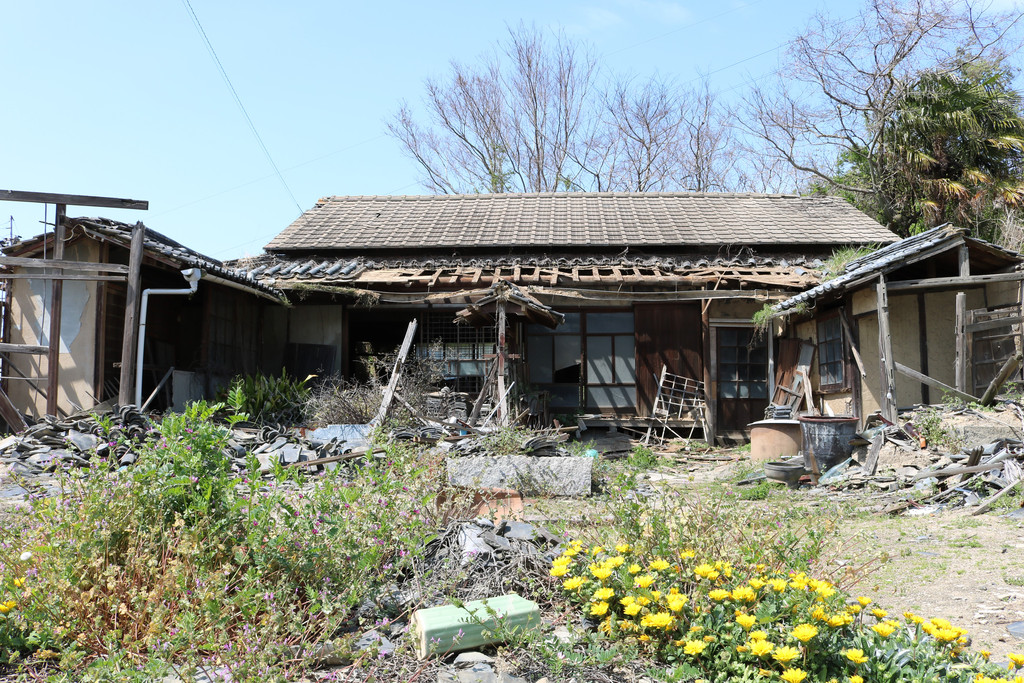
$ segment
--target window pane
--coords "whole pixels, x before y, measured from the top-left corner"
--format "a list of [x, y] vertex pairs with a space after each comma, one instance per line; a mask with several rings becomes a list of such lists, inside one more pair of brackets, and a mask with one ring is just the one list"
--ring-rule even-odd
[[625, 409], [634, 408], [636, 401], [636, 392], [635, 387], [588, 387], [587, 392], [587, 405], [599, 408], [618, 408]]
[[634, 339], [633, 335], [622, 335], [614, 337], [615, 364], [615, 374], [617, 383], [635, 383], [636, 379]]
[[527, 341], [527, 352], [530, 382], [536, 384], [544, 384], [553, 382], [553, 360], [552, 345], [553, 341], [550, 337], [528, 336]]
[[587, 384], [608, 384], [616, 382], [613, 371], [612, 337], [603, 337], [587, 336]]
[[554, 373], [553, 382], [558, 383], [567, 383], [578, 384], [580, 380], [581, 366], [580, 368], [581, 345], [580, 336], [554, 336], [553, 340], [554, 344]]
[[614, 333], [628, 333], [633, 331], [634, 327], [633, 312], [624, 312], [620, 313], [587, 313], [587, 334]]
[[720, 397], [729, 399], [737, 397], [737, 393], [736, 384], [733, 382], [722, 382], [719, 386], [719, 391]]
[[549, 405], [553, 408], [570, 408], [575, 409], [579, 407], [579, 390], [577, 386], [553, 385], [544, 388], [550, 393], [550, 400]]

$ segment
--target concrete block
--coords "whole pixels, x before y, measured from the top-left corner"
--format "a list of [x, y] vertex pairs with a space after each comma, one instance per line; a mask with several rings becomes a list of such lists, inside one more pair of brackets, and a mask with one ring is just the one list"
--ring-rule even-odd
[[449, 482], [454, 485], [471, 488], [498, 488], [515, 489], [527, 494], [541, 494], [561, 496], [587, 496], [591, 491], [593, 459], [588, 457], [485, 456], [475, 457], [447, 458], [447, 467]]

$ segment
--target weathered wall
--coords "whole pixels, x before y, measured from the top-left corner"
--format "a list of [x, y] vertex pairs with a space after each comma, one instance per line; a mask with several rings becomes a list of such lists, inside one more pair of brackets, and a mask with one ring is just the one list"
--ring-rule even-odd
[[310, 305], [308, 306], [296, 306], [286, 309], [288, 315], [286, 343], [327, 345], [335, 348], [335, 368], [342, 368], [343, 308], [339, 305]]
[[[63, 286], [60, 345], [60, 387], [58, 407], [67, 413], [81, 408], [90, 408], [96, 404], [94, 392], [97, 334], [97, 283], [86, 281], [66, 281]], [[11, 280], [11, 343], [47, 346], [49, 342], [51, 279]], [[46, 390], [47, 360], [45, 355], [11, 354], [13, 364], [25, 377], [34, 378], [30, 381], [18, 378], [18, 372], [10, 371], [8, 384], [10, 398], [18, 409], [34, 417], [45, 415], [46, 399], [31, 384]], [[65, 260], [99, 261], [100, 249], [96, 242], [80, 240], [65, 248]], [[15, 272], [26, 272], [22, 267]]]

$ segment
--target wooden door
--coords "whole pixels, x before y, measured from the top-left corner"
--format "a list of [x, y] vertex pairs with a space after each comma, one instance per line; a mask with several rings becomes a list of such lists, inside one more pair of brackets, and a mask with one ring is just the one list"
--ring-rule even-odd
[[716, 386], [717, 390], [716, 413], [716, 424], [718, 433], [730, 431], [744, 431], [749, 423], [763, 418], [768, 403], [767, 388], [767, 346], [763, 335], [756, 340], [753, 327], [717, 327], [716, 332]]
[[636, 362], [636, 376], [638, 403], [637, 407], [638, 415], [649, 417], [657, 391], [657, 381], [663, 366], [667, 366], [669, 372], [703, 382], [704, 363], [702, 351], [701, 318], [700, 303], [673, 304], [639, 304], [635, 306]]

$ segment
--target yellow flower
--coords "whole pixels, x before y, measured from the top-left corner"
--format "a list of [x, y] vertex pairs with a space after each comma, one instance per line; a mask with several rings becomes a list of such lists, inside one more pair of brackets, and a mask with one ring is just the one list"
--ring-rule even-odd
[[875, 608], [871, 610], [871, 614], [878, 619], [882, 619], [886, 617], [888, 613], [887, 611], [879, 608]]
[[756, 599], [756, 594], [753, 589], [747, 586], [739, 586], [732, 591], [733, 600], [751, 602]]
[[674, 624], [674, 618], [670, 613], [664, 612], [658, 612], [658, 613], [646, 615], [641, 621], [641, 626], [648, 628], [663, 628], [667, 630]]
[[755, 630], [750, 632], [749, 637], [752, 641], [755, 640], [767, 640], [767, 633], [762, 630]]
[[620, 555], [618, 556], [612, 556], [605, 560], [604, 566], [612, 568], [616, 568], [620, 566], [625, 562], [625, 558]]
[[883, 622], [875, 625], [870, 628], [874, 631], [883, 637], [887, 637], [893, 633], [895, 629], [895, 627], [888, 623]]
[[694, 568], [694, 572], [696, 576], [704, 578], [708, 578], [711, 573], [715, 571], [713, 566], [707, 563], [698, 565]]
[[630, 616], [634, 616], [642, 610], [642, 606], [638, 603], [635, 602], [625, 606], [624, 611], [626, 615]]
[[712, 570], [707, 576], [708, 579], [713, 581], [718, 579], [720, 575], [720, 572], [716, 570]]
[[593, 546], [588, 552], [592, 555], [597, 555], [604, 551], [604, 548], [601, 546]]
[[979, 653], [987, 662], [991, 656], [991, 652], [983, 649], [979, 651]]
[[701, 640], [687, 640], [684, 646], [684, 653], [691, 656], [698, 656], [707, 648], [707, 643]]
[[576, 590], [580, 588], [587, 580], [583, 577], [574, 577], [567, 580], [563, 583], [563, 588], [567, 590]]
[[690, 559], [695, 557], [695, 551], [691, 549], [684, 549], [680, 554], [680, 559]]
[[936, 630], [934, 637], [941, 642], [950, 642], [959, 638], [961, 634], [959, 629], [954, 628], [950, 629], [941, 628]]
[[824, 582], [817, 587], [816, 592], [820, 600], [824, 600], [831, 597], [835, 594], [836, 590], [830, 585]]
[[864, 653], [862, 649], [849, 649], [843, 653], [847, 659], [855, 664], [863, 664], [869, 659]]
[[852, 675], [849, 679], [849, 683], [864, 683], [862, 677], [858, 675]]
[[838, 614], [829, 616], [827, 622], [830, 627], [837, 628], [847, 625], [853, 621], [854, 617], [848, 613], [846, 614]]
[[639, 588], [645, 589], [649, 587], [654, 581], [654, 577], [650, 575], [641, 575], [635, 577], [634, 581], [634, 585]]
[[592, 575], [596, 578], [600, 580], [604, 580], [608, 578], [612, 573], [612, 569], [608, 567], [601, 566], [595, 565], [590, 565], [590, 571]]
[[765, 640], [752, 640], [747, 643], [747, 646], [752, 654], [758, 657], [762, 657], [770, 653], [774, 648], [773, 644]]
[[1013, 669], [1015, 670], [1019, 668], [1024, 667], [1024, 654], [1008, 653], [1007, 657], [1011, 664]]
[[625, 605], [633, 604], [636, 600], [635, 596], [630, 595], [626, 595], [619, 600], [620, 604]]
[[714, 635], [707, 635], [703, 637], [703, 640], [708, 643], [715, 642], [716, 638]]
[[765, 585], [765, 581], [756, 577], [748, 579], [748, 584], [755, 590], [759, 590]]
[[7, 614], [16, 607], [16, 601], [7, 601], [0, 604], [0, 614]]
[[592, 604], [590, 608], [590, 614], [596, 616], [602, 616], [606, 614], [609, 608], [609, 604], [606, 602], [597, 602], [599, 603]]
[[939, 628], [952, 628], [952, 624], [948, 620], [941, 618], [933, 618], [929, 621], [934, 627]]
[[742, 614], [738, 614], [735, 619], [736, 623], [740, 625], [743, 629], [749, 631], [752, 626], [757, 622], [757, 618], [752, 615]]
[[773, 591], [780, 593], [784, 591], [788, 585], [786, 581], [782, 579], [774, 579], [769, 581], [769, 585], [770, 585]]
[[816, 636], [818, 633], [818, 628], [812, 625], [804, 623], [797, 626], [791, 633], [792, 636], [798, 640], [805, 643]]
[[780, 663], [785, 664], [799, 657], [801, 652], [795, 648], [787, 646], [776, 648], [773, 658]]
[[651, 601], [650, 599], [644, 596], [640, 596], [637, 598], [637, 602], [642, 606], [647, 606]]
[[782, 680], [786, 681], [786, 683], [801, 683], [807, 677], [807, 673], [800, 669], [785, 669], [781, 675]]
[[628, 544], [619, 544], [615, 546], [615, 551], [621, 554], [625, 554], [631, 552], [631, 546]]
[[815, 609], [811, 613], [812, 618], [818, 621], [826, 621], [828, 617], [823, 607], [822, 608], [820, 605], [815, 607]]
[[605, 601], [609, 599], [615, 595], [614, 589], [606, 587], [600, 589], [595, 592], [593, 597], [598, 600]]
[[847, 612], [855, 615], [859, 613], [862, 609], [861, 605], [857, 604], [851, 604], [846, 606]]
[[628, 568], [629, 573], [635, 575], [642, 571], [642, 567], [638, 564], [631, 564]]
[[18, 579], [14, 579], [13, 584], [14, 586], [19, 588], [23, 586], [25, 582], [25, 578], [16, 578]]
[[871, 603], [872, 601], [871, 599], [867, 597], [862, 596], [857, 598], [858, 601], [860, 605], [865, 607]]
[[657, 601], [661, 599], [662, 593], [657, 590], [653, 590], [652, 589], [651, 594], [654, 600]]
[[684, 595], [674, 595], [668, 599], [667, 604], [670, 610], [674, 612], [679, 612], [684, 608], [688, 601], [688, 597]]
[[568, 571], [568, 567], [564, 565], [554, 565], [549, 572], [551, 576], [556, 577], [560, 577], [565, 575]]
[[731, 597], [731, 593], [729, 591], [721, 589], [716, 589], [709, 592], [708, 596], [713, 600], [718, 601], [722, 601], [727, 599]]
[[666, 569], [672, 566], [668, 562], [662, 559], [658, 559], [650, 563], [649, 568], [656, 571], [661, 571]]

